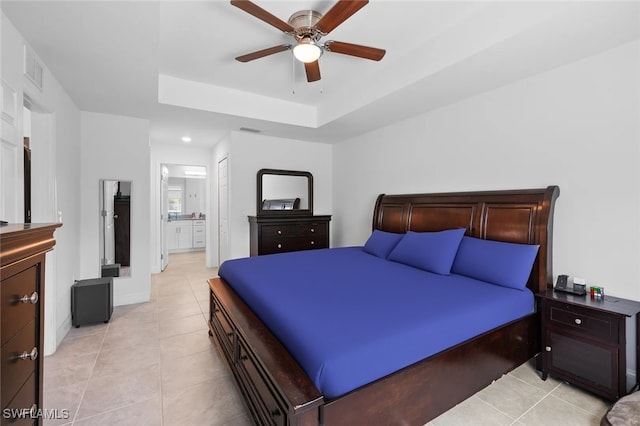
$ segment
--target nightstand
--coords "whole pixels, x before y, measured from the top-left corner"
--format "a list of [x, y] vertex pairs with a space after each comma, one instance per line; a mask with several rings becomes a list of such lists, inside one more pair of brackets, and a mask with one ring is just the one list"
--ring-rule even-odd
[[[637, 384], [640, 377], [639, 339], [640, 335], [640, 302], [605, 295], [603, 299], [592, 299], [589, 295], [581, 296], [555, 292], [549, 288], [546, 293], [537, 295], [541, 314], [541, 367], [543, 381], [550, 374], [559, 379], [566, 381], [611, 400], [616, 400], [625, 395]], [[636, 359], [636, 383], [627, 385], [627, 357]]]

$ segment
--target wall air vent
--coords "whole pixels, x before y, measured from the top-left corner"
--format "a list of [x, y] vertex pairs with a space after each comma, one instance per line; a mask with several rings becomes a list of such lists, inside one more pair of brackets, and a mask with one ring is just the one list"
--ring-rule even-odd
[[239, 130], [241, 131], [253, 133], [261, 133], [261, 130], [250, 128], [244, 127], [240, 127]]
[[24, 50], [24, 74], [38, 89], [43, 90], [43, 66], [31, 48], [25, 45]]

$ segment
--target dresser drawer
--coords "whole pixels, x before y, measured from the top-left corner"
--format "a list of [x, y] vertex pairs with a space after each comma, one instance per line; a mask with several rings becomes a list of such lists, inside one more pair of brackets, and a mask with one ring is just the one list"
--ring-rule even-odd
[[563, 327], [563, 329], [568, 330], [613, 343], [618, 343], [619, 339], [619, 319], [609, 314], [601, 313], [591, 309], [583, 309], [579, 307], [557, 303], [549, 303], [546, 313], [548, 317], [550, 328], [555, 325]]
[[0, 312], [2, 312], [1, 337], [0, 345], [3, 345], [19, 331], [36, 318], [38, 307], [38, 302], [39, 296], [36, 289], [39, 270], [38, 266], [35, 265], [12, 276], [3, 279], [0, 289]]
[[[25, 425], [34, 425], [37, 421], [36, 416], [37, 412], [40, 408], [37, 403], [38, 397], [38, 393], [36, 373], [34, 372], [27, 380], [20, 389], [16, 395], [3, 409], [2, 425], [8, 424], [12, 426]], [[4, 413], [8, 414], [9, 419], [4, 418]], [[32, 413], [34, 418], [32, 419]]]
[[36, 325], [34, 320], [24, 328], [1, 348], [0, 378], [2, 376], [2, 386], [0, 394], [1, 405], [4, 407], [14, 396], [22, 386], [26, 380], [37, 368], [39, 355], [37, 347]]
[[330, 216], [303, 216], [301, 217], [284, 217], [280, 218], [270, 217], [249, 217], [250, 225], [250, 252], [251, 256], [306, 250], [328, 248], [330, 237], [329, 226]]
[[317, 236], [282, 238], [262, 241], [260, 245], [260, 254], [271, 254], [323, 248], [328, 248], [328, 239], [324, 236], [319, 235]]
[[318, 223], [297, 223], [293, 224], [262, 225], [262, 238], [273, 239], [281, 237], [306, 236], [325, 235], [327, 234], [327, 228], [326, 224]]

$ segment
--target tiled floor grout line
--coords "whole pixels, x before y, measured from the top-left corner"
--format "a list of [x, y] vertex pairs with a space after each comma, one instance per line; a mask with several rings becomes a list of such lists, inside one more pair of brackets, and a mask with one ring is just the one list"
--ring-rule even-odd
[[87, 379], [80, 397], [73, 420], [71, 421], [71, 425], [75, 424], [87, 390], [95, 369], [96, 365], [104, 344], [104, 340], [106, 339], [107, 333], [111, 324], [108, 322], [106, 328], [102, 336], [101, 342], [90, 370], [89, 376]]
[[[532, 410], [545, 399], [550, 396], [557, 389], [563, 384], [560, 382], [549, 391], [535, 403], [530, 407], [511, 423], [513, 425], [520, 421], [521, 417], [522, 418], [528, 413]], [[521, 380], [517, 378], [516, 376], [516, 379]]]
[[[509, 419], [513, 419], [513, 416], [506, 413], [501, 410], [490, 403], [477, 396], [477, 394], [473, 394], [470, 398], [475, 398], [483, 403], [492, 409], [509, 418]], [[514, 422], [510, 423], [513, 424], [513, 423]]]

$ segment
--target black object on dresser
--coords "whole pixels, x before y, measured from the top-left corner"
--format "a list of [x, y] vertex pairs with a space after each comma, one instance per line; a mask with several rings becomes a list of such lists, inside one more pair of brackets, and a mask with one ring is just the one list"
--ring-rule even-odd
[[[540, 308], [542, 313], [542, 345], [541, 362], [542, 378], [546, 379], [548, 374], [576, 385], [610, 400], [616, 400], [625, 395], [637, 384], [640, 377], [640, 316], [640, 302], [609, 296], [592, 299], [589, 295], [581, 296], [555, 292], [550, 288], [546, 293], [538, 295]], [[636, 383], [627, 386], [627, 350], [636, 360]], [[635, 331], [635, 342], [627, 342], [627, 330]]]
[[0, 228], [0, 307], [1, 329], [0, 333], [1, 351], [0, 382], [1, 424], [24, 425], [42, 424], [42, 417], [38, 414], [42, 408], [43, 358], [44, 326], [45, 254], [56, 244], [52, 233], [62, 224], [9, 224]]
[[266, 217], [258, 216], [250, 216], [250, 255], [253, 256], [311, 249], [329, 248], [329, 223], [331, 219], [331, 215], [319, 215], [317, 216]]
[[101, 277], [103, 278], [89, 279], [76, 281], [71, 288], [72, 325], [77, 328], [81, 325], [103, 322], [105, 323], [110, 320], [113, 310], [113, 277]]

